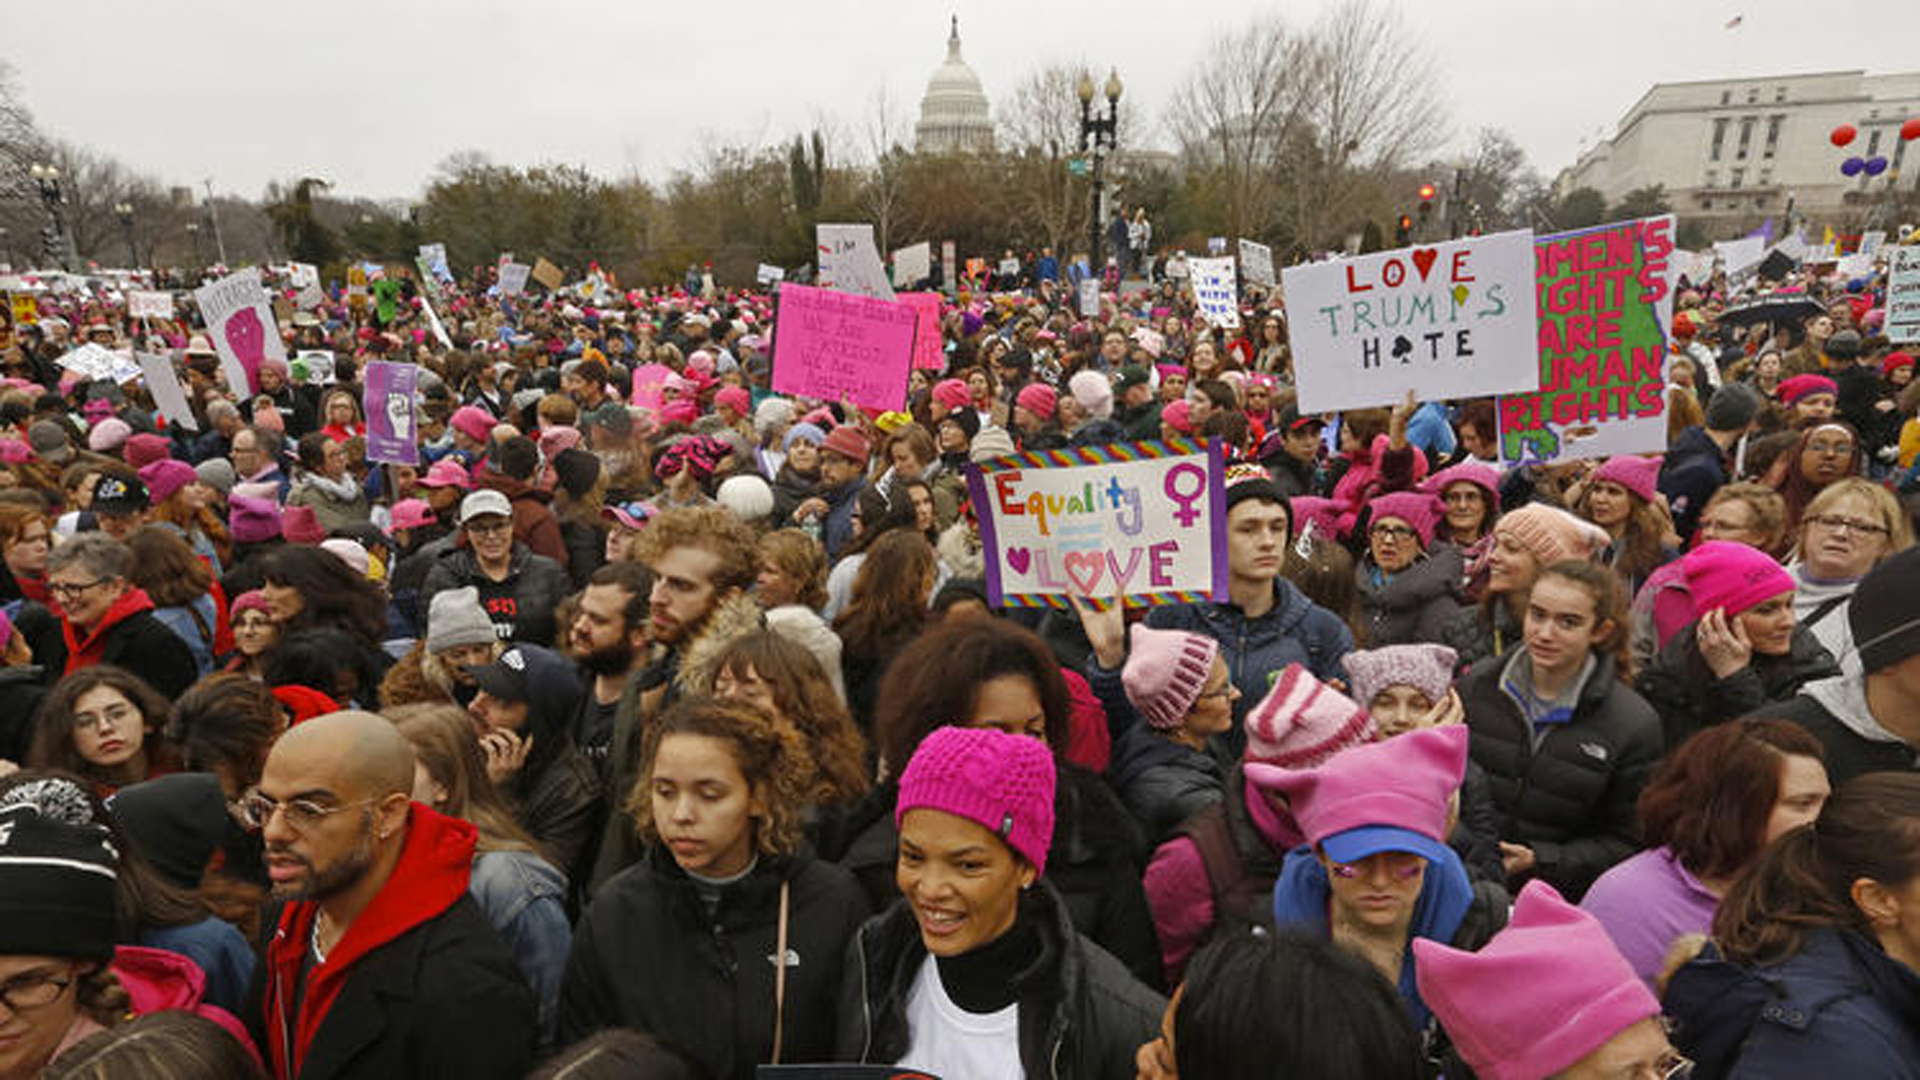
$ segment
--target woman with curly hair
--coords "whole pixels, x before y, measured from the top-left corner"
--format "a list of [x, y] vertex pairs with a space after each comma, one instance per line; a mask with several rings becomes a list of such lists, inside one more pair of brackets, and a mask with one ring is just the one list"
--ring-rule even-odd
[[597, 893], [576, 931], [561, 991], [559, 1037], [566, 1044], [607, 1027], [629, 1027], [675, 1041], [696, 1057], [717, 1080], [750, 1080], [758, 1063], [832, 1062], [843, 955], [868, 911], [865, 898], [848, 871], [815, 858], [802, 842], [802, 822], [816, 771], [800, 730], [744, 702], [692, 697], [671, 706], [646, 733], [640, 775], [627, 806], [648, 846], [646, 858], [608, 881]]
[[1678, 552], [1668, 541], [1674, 527], [1664, 511], [1655, 505], [1660, 460], [1629, 455], [1615, 455], [1600, 466], [1580, 489], [1571, 508], [1582, 518], [1606, 531], [1612, 539], [1600, 557], [1623, 579], [1629, 597], [1637, 593], [1652, 573], [1677, 557]]
[[167, 701], [149, 685], [123, 668], [102, 664], [67, 675], [52, 687], [36, 712], [34, 739], [27, 757], [28, 767], [69, 772], [85, 779], [103, 799], [121, 787], [178, 769], [179, 757], [164, 731], [172, 715]]
[[812, 801], [815, 808], [850, 806], [864, 796], [870, 786], [866, 764], [868, 748], [816, 656], [805, 648], [772, 629], [747, 634], [730, 641], [716, 659], [710, 692], [722, 698], [747, 701], [798, 727], [807, 740], [810, 753], [819, 769]]

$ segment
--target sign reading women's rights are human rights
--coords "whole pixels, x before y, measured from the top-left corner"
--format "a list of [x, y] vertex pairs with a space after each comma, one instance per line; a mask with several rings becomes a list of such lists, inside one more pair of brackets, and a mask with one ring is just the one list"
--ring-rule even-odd
[[1289, 313], [1300, 411], [1305, 414], [1399, 404], [1411, 389], [1422, 400], [1455, 399], [1539, 389], [1532, 232], [1522, 230], [1286, 268], [1282, 276]]
[[1164, 442], [1123, 443], [1003, 456], [966, 470], [983, 546], [989, 601], [993, 606], [1066, 608], [1069, 596], [1100, 598], [1121, 595], [1133, 606], [1227, 598], [1222, 444], [1177, 439]]

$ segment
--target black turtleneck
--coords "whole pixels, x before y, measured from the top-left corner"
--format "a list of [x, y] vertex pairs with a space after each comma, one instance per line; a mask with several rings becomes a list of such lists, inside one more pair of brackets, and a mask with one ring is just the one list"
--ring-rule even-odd
[[972, 1014], [990, 1014], [1015, 1004], [1023, 988], [1016, 977], [1032, 964], [1042, 947], [1037, 926], [1040, 914], [1031, 908], [1032, 900], [1023, 894], [1012, 927], [995, 940], [958, 956], [936, 957], [937, 969], [947, 996], [962, 1009]]

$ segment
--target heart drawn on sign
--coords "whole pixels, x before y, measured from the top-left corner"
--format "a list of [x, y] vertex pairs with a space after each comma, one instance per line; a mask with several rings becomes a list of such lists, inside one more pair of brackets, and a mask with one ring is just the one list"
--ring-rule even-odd
[[[1095, 584], [1099, 581], [1105, 565], [1105, 554], [1101, 552], [1069, 552], [1064, 557], [1064, 567], [1069, 578], [1080, 590], [1082, 595], [1093, 595]], [[1087, 573], [1083, 580], [1083, 572]]]
[[1437, 258], [1437, 252], [1432, 249], [1416, 249], [1410, 256], [1411, 260], [1419, 271], [1423, 282], [1427, 279], [1430, 270]]
[[1005, 553], [1007, 564], [1014, 572], [1024, 575], [1030, 570], [1031, 552], [1025, 548], [1008, 548]]
[[1452, 291], [1452, 295], [1454, 299], [1456, 306], [1464, 306], [1470, 293], [1469, 287], [1463, 285], [1456, 285]]

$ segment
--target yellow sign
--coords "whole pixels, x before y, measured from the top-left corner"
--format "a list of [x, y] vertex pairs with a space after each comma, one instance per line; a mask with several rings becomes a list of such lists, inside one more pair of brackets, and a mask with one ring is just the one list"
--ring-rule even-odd
[[36, 325], [39, 320], [36, 296], [28, 294], [11, 294], [12, 322], [17, 325]]

